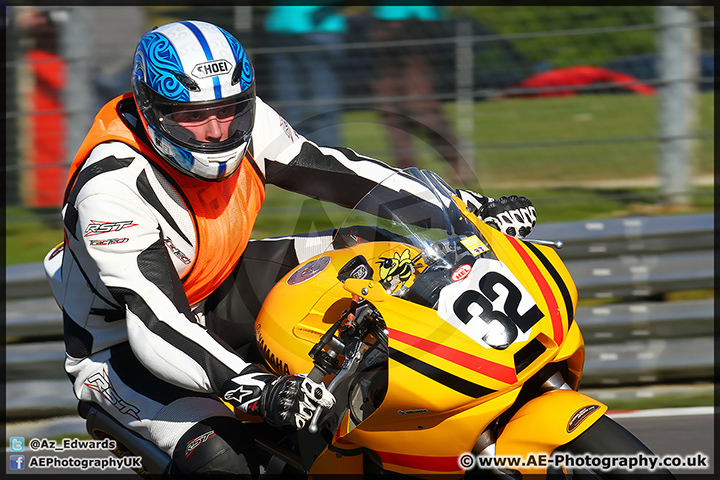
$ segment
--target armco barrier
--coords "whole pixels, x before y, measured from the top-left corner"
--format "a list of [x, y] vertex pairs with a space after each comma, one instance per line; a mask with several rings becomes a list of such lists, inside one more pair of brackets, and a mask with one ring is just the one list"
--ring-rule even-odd
[[[667, 294], [687, 290], [714, 288], [714, 218], [712, 214], [653, 217], [638, 217], [537, 225], [532, 234], [533, 238], [564, 241], [565, 245], [558, 253], [565, 261], [577, 285], [580, 299], [597, 299], [599, 305], [578, 307], [576, 317], [586, 342], [586, 359], [582, 387], [632, 385], [713, 379], [714, 303], [712, 299], [665, 301]], [[63, 368], [62, 315], [51, 295], [40, 263], [6, 267], [6, 309], [7, 419], [39, 418], [75, 412], [75, 400]]]

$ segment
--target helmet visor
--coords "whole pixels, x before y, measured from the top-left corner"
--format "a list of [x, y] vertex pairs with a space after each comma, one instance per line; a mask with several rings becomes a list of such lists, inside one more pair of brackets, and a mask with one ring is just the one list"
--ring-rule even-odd
[[228, 99], [200, 104], [183, 104], [166, 105], [160, 108], [158, 119], [158, 125], [163, 134], [171, 141], [192, 151], [206, 153], [220, 153], [235, 148], [248, 140], [254, 124], [254, 97], [242, 94]]

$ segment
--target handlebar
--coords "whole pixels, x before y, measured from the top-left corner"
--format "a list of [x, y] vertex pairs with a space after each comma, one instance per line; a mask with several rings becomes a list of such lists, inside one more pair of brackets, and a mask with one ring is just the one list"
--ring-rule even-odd
[[319, 367], [315, 366], [308, 374], [307, 376], [308, 378], [316, 383], [320, 383], [323, 381], [325, 374]]
[[523, 240], [528, 242], [546, 246], [551, 246], [558, 250], [562, 248], [564, 246], [564, 242], [560, 241], [562, 240], [553, 241], [537, 239], [525, 238]]
[[[354, 373], [363, 355], [362, 342], [358, 342], [351, 356], [347, 357], [343, 363], [342, 369], [336, 376], [327, 388], [330, 393], [334, 392], [338, 385], [348, 377]], [[310, 433], [317, 433], [318, 429], [318, 421], [324, 407], [318, 406], [314, 413], [308, 428]], [[318, 367], [314, 367], [310, 374], [317, 375]]]
[[[314, 362], [314, 368], [307, 374], [308, 378], [317, 383], [321, 383], [327, 374], [337, 372], [337, 374], [327, 388], [329, 392], [333, 393], [337, 386], [355, 372], [358, 366], [363, 359], [366, 347], [362, 339], [355, 337], [346, 338], [342, 341], [334, 335], [346, 315], [345, 315], [332, 326], [328, 330], [311, 350], [310, 355]], [[359, 305], [355, 311], [355, 326], [363, 325], [370, 316], [371, 309], [364, 305]], [[315, 411], [308, 428], [309, 432], [313, 434], [319, 430], [318, 422], [324, 407], [318, 406]], [[336, 356], [341, 354], [345, 356], [342, 366], [338, 372]], [[331, 346], [327, 352], [323, 350], [325, 346]]]

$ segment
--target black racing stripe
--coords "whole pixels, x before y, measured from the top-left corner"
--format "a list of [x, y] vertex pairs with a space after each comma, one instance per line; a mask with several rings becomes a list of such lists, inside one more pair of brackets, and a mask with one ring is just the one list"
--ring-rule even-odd
[[399, 362], [417, 372], [447, 387], [470, 397], [479, 398], [496, 391], [480, 385], [476, 384], [426, 363], [418, 359], [390, 347], [389, 357]]
[[259, 167], [255, 159], [254, 155], [253, 146], [253, 142], [251, 138], [245, 157], [261, 180], [264, 186], [266, 182], [265, 176]]
[[[149, 163], [155, 173], [160, 175], [172, 186], [174, 190], [181, 198], [184, 204], [185, 209], [189, 212], [190, 216], [195, 220], [195, 214], [192, 208], [192, 205], [188, 198], [181, 187], [173, 177], [163, 169], [156, 165], [149, 158]], [[184, 275], [183, 280], [189, 277], [197, 264], [197, 262], [193, 262], [190, 269]], [[198, 230], [197, 222], [193, 220], [193, 226], [196, 240], [200, 237]], [[142, 156], [142, 152], [137, 152]]]
[[[86, 286], [93, 292], [93, 294], [109, 305], [114, 305], [114, 302], [103, 295], [96, 289], [93, 282], [91, 282], [89, 277], [82, 267], [75, 253], [72, 249], [68, 248], [64, 251], [68, 252], [69, 251], [73, 258], [75, 264], [86, 282]], [[118, 304], [117, 308], [121, 308]]]
[[267, 182], [284, 189], [303, 194], [309, 197], [333, 202], [339, 205], [351, 208], [368, 192], [376, 185], [374, 181], [361, 177], [338, 161], [335, 157], [323, 154], [317, 147], [310, 143], [303, 143], [300, 153], [287, 164], [271, 160], [266, 161]]
[[[75, 232], [75, 229], [78, 217], [78, 213], [74, 206], [74, 204], [80, 191], [89, 180], [100, 174], [120, 169], [126, 167], [132, 162], [133, 158], [123, 158], [119, 159], [113, 156], [110, 156], [100, 160], [87, 168], [82, 169], [82, 164], [74, 173], [67, 187], [64, 198], [67, 205], [63, 220], [64, 225], [68, 232], [77, 240], [78, 238]], [[86, 158], [83, 163], [87, 161]]]
[[[374, 181], [363, 177], [344, 165], [333, 156], [324, 154], [312, 143], [304, 143], [299, 154], [287, 164], [272, 160], [266, 161], [267, 179], [268, 183], [313, 198], [334, 203], [347, 208], [353, 208], [371, 190], [376, 187], [383, 190], [383, 194], [378, 194], [375, 198], [387, 199], [385, 204], [373, 204], [365, 202], [363, 210], [371, 214], [385, 218], [399, 217], [408, 223], [441, 228], [446, 227], [443, 212], [438, 206], [417, 197], [404, 190], [396, 191], [379, 185]], [[376, 160], [359, 157], [352, 149], [342, 148], [334, 148], [351, 160], [382, 164]], [[413, 177], [402, 175], [410, 182], [417, 182]], [[391, 176], [394, 171], [383, 164]]]
[[143, 276], [161, 290], [165, 296], [169, 298], [174, 305], [191, 321], [193, 321], [193, 317], [187, 297], [163, 241], [159, 239], [138, 255], [137, 260], [138, 267]]
[[[109, 289], [115, 298], [128, 306], [131, 312], [135, 314], [145, 325], [150, 331], [190, 357], [195, 362], [200, 365], [207, 374], [214, 391], [219, 392], [223, 384], [237, 374], [218, 360], [202, 346], [181, 334], [165, 323], [159, 320], [155, 314], [140, 295], [131, 290], [118, 287], [110, 287]], [[218, 341], [218, 344], [232, 352], [228, 346], [222, 343]]]
[[65, 348], [67, 354], [72, 357], [78, 359], [88, 358], [92, 354], [93, 338], [91, 333], [77, 323], [63, 310], [63, 325]]
[[169, 383], [155, 376], [137, 359], [127, 342], [112, 347], [109, 362], [113, 369], [121, 380], [129, 387], [156, 402], [166, 405], [180, 398], [191, 397], [216, 398], [211, 395], [188, 390]]
[[332, 147], [335, 149], [343, 153], [344, 156], [353, 161], [361, 161], [373, 163], [387, 168], [387, 164], [375, 159], [368, 157], [363, 157], [359, 155], [353, 150], [347, 147]]
[[108, 156], [81, 170], [77, 177], [75, 182], [68, 197], [68, 201], [72, 204], [74, 204], [81, 189], [87, 182], [98, 175], [127, 167], [133, 160], [133, 158], [117, 158], [114, 156]]
[[90, 308], [89, 312], [91, 315], [95, 315], [103, 317], [104, 322], [110, 323], [122, 320], [126, 318], [125, 310], [116, 309]]
[[539, 249], [530, 242], [523, 242], [535, 255], [541, 262], [558, 286], [564, 301], [568, 320], [568, 329], [574, 320], [573, 306], [570, 293], [567, 286], [559, 273], [545, 255], [541, 253]]
[[188, 244], [192, 245], [192, 243], [181, 230], [170, 213], [166, 210], [150, 185], [146, 172], [142, 171], [138, 177], [137, 182], [137, 188], [140, 194], [154, 209], [160, 213], [167, 222], [182, 238]]
[[67, 184], [63, 197], [63, 203], [67, 203], [71, 191], [76, 182], [78, 176], [81, 170], [83, 165], [87, 160], [87, 157], [83, 161], [73, 173]]
[[79, 240], [79, 239], [76, 233], [76, 227], [78, 219], [78, 212], [74, 205], [67, 202], [65, 212], [63, 218], [63, 223], [66, 230], [75, 240]]

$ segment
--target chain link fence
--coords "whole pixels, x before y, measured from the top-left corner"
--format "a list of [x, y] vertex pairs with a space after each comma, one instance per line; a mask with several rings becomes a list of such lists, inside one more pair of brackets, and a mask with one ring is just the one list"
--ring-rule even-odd
[[132, 53], [140, 35], [153, 26], [180, 19], [210, 20], [236, 35], [251, 55], [257, 74], [257, 94], [283, 114], [297, 130], [317, 142], [342, 145], [398, 166], [416, 165], [437, 171], [450, 180], [482, 190], [539, 188], [535, 201], [573, 202], [566, 189], [612, 187], [617, 195], [646, 196], [658, 204], [686, 204], [711, 189], [698, 188], [711, 183], [714, 170], [714, 7], [447, 7], [436, 16], [427, 12], [414, 19], [404, 19], [395, 11], [353, 6], [335, 10], [326, 6], [308, 13], [309, 25], [332, 25], [324, 30], [292, 29], [290, 23], [269, 6], [201, 7], [6, 7], [6, 204], [57, 213], [65, 182], [67, 166], [101, 104], [128, 90]]

